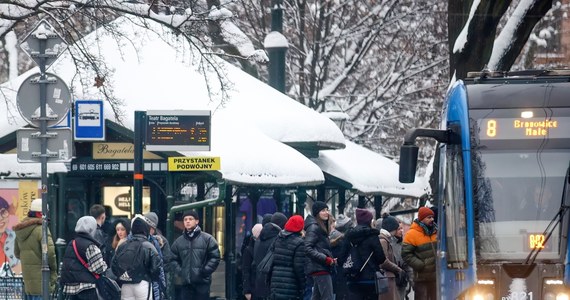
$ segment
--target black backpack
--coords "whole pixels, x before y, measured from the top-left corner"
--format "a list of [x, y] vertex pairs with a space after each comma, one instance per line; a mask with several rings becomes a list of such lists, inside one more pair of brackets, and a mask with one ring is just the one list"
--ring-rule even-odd
[[373, 252], [372, 251], [366, 260], [367, 261], [363, 261], [363, 260], [359, 253], [358, 248], [359, 244], [353, 244], [351, 241], [350, 246], [349, 254], [346, 260], [343, 264], [342, 268], [347, 280], [352, 281], [357, 280], [360, 274], [372, 256]]
[[127, 283], [138, 283], [143, 280], [145, 280], [146, 271], [146, 267], [143, 263], [145, 260], [145, 246], [143, 245], [144, 241], [129, 239], [118, 247], [112, 261], [112, 271], [116, 276], [118, 282]]

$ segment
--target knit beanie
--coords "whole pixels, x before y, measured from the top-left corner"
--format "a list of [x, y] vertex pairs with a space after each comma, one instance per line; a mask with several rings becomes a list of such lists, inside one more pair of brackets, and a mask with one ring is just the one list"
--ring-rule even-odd
[[391, 216], [386, 216], [382, 221], [382, 229], [384, 229], [389, 232], [391, 232], [397, 230], [399, 227], [399, 223], [397, 219], [395, 217]]
[[286, 224], [284, 229], [290, 232], [300, 232], [304, 227], [304, 222], [303, 218], [299, 215], [292, 215], [294, 216], [290, 217]]
[[420, 207], [418, 213], [418, 220], [421, 221], [427, 217], [429, 216], [433, 216], [435, 215], [434, 213], [430, 208], [426, 207]]
[[254, 225], [252, 229], [252, 235], [256, 238], [258, 238], [263, 227], [263, 225], [259, 223], [258, 223]]
[[145, 220], [149, 226], [156, 229], [159, 221], [157, 214], [153, 212], [148, 212], [150, 213], [144, 214]]
[[183, 219], [188, 216], [192, 216], [194, 219], [198, 220], [200, 219], [198, 213], [196, 211], [192, 210], [190, 211], [188, 211], [184, 213], [183, 218]]
[[341, 214], [337, 216], [335, 228], [339, 231], [343, 233], [345, 232], [352, 227], [353, 227], [353, 223], [351, 219], [347, 217], [343, 214]]
[[94, 217], [90, 216], [84, 216], [79, 219], [78, 220], [75, 227], [75, 232], [78, 233], [85, 233], [92, 237], [94, 237], [95, 233], [97, 229], [97, 223]]
[[145, 220], [141, 218], [136, 217], [133, 221], [131, 226], [131, 230], [132, 234], [141, 234], [145, 236], [146, 237], [148, 237], [149, 233], [149, 226]]
[[355, 213], [357, 222], [357, 224], [370, 225], [373, 218], [373, 216], [372, 212], [367, 209], [357, 208]]
[[282, 213], [281, 212], [277, 212], [273, 214], [271, 218], [271, 223], [273, 223], [280, 227], [282, 229], [283, 229], [287, 221], [287, 217]]
[[272, 221], [271, 220], [272, 214], [268, 213], [264, 214], [262, 220], [262, 224], [261, 222], [262, 226], [263, 226], [268, 223]]
[[317, 201], [315, 202], [314, 202], [311, 210], [313, 217], [317, 217], [317, 216], [321, 210], [328, 208], [327, 204], [321, 201]]

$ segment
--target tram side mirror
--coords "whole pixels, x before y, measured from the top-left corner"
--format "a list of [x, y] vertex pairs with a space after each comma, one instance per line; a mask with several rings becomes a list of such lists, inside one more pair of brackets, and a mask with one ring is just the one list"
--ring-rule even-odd
[[419, 149], [419, 147], [415, 145], [409, 145], [405, 144], [401, 146], [400, 152], [400, 156], [399, 181], [402, 183], [413, 183], [415, 180], [415, 176], [417, 164], [417, 160]]

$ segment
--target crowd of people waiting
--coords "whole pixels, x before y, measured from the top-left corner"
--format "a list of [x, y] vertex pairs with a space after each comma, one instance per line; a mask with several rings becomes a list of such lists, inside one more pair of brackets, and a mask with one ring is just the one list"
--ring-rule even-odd
[[[357, 208], [355, 212], [356, 225], [352, 220], [341, 214], [335, 219], [324, 202], [317, 201], [312, 205], [311, 214], [304, 219], [299, 214], [288, 218], [280, 212], [264, 215], [261, 224], [255, 224], [252, 229], [252, 235], [246, 239], [242, 247], [241, 267], [243, 276], [243, 295], [247, 300], [286, 299], [320, 300], [337, 299], [363, 300], [374, 299], [406, 299], [413, 292], [416, 299], [436, 299], [435, 274], [436, 225], [434, 221], [435, 214], [429, 207], [420, 207], [417, 217], [404, 237], [402, 223], [395, 217], [388, 215], [374, 221], [373, 212], [367, 209]], [[376, 272], [381, 272], [388, 282], [388, 289], [379, 294], [375, 286]], [[268, 273], [265, 267], [266, 258], [273, 256], [272, 267]], [[352, 266], [356, 261], [360, 262], [355, 272]]]
[[[291, 299], [333, 300], [406, 299], [413, 287], [415, 299], [435, 299], [435, 255], [436, 229], [434, 211], [422, 206], [405, 237], [401, 222], [389, 214], [374, 222], [373, 211], [357, 208], [355, 212], [356, 225], [344, 215], [332, 216], [326, 203], [317, 201], [312, 204], [311, 213], [305, 218], [297, 214], [288, 218], [280, 212], [264, 215], [262, 223], [254, 225], [242, 248], [241, 261], [243, 297], [248, 300]], [[142, 215], [135, 215], [132, 220], [118, 219], [113, 222], [114, 236], [107, 236], [103, 230], [106, 218], [105, 209], [100, 205], [93, 205], [89, 216], [80, 217], [75, 226], [76, 237], [66, 246], [59, 284], [66, 299], [98, 299], [97, 278], [107, 276], [120, 284], [120, 299], [167, 299], [167, 286], [174, 285], [175, 299], [210, 299], [211, 278], [220, 261], [220, 253], [217, 241], [209, 234], [201, 231], [199, 214], [194, 211], [187, 211], [183, 217], [184, 232], [170, 245], [158, 229], [158, 216], [152, 212]], [[21, 261], [27, 299], [41, 299], [41, 254], [38, 247], [41, 242], [41, 198], [32, 203], [28, 217], [14, 227], [16, 238], [14, 253]], [[55, 247], [48, 231], [48, 255], [52, 290], [56, 286]], [[388, 280], [387, 289], [379, 294], [375, 284], [378, 271]], [[166, 273], [173, 274], [173, 282], [167, 282]]]

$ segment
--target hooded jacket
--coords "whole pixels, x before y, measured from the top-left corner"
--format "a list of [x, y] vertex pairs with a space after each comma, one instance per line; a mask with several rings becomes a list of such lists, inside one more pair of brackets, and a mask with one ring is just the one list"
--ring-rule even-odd
[[416, 219], [412, 224], [409, 230], [404, 237], [402, 248], [402, 258], [414, 271], [414, 281], [435, 281], [435, 276], [434, 278], [436, 264], [435, 262], [437, 243], [437, 234], [435, 230], [430, 234], [422, 227]]
[[254, 243], [253, 256], [253, 263], [252, 267], [254, 271], [255, 277], [255, 281], [252, 293], [255, 297], [268, 297], [270, 294], [270, 289], [263, 276], [259, 276], [256, 271], [258, 266], [281, 231], [280, 227], [273, 223], [269, 222], [263, 226], [263, 228], [260, 233], [259, 239]]
[[[16, 241], [14, 251], [15, 256], [21, 260], [22, 270], [26, 295], [41, 295], [42, 281], [42, 255], [41, 251], [42, 229], [42, 219], [38, 218], [26, 217], [18, 224], [13, 227], [16, 234]], [[57, 280], [57, 265], [55, 251], [55, 247], [49, 229], [48, 230], [48, 259], [50, 271], [50, 292], [54, 290]]]

